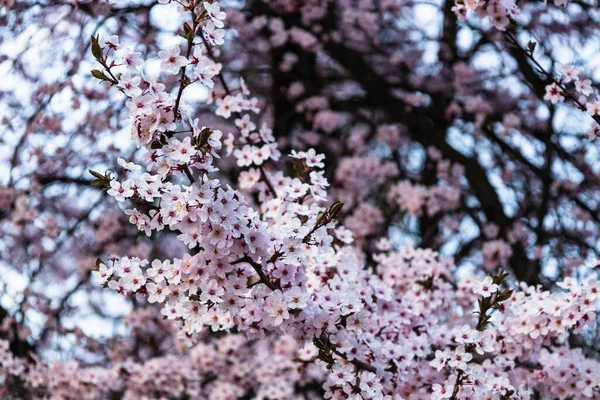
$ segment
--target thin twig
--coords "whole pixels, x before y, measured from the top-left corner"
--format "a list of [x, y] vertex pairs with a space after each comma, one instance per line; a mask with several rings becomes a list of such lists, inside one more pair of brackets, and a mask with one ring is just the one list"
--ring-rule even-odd
[[266, 174], [266, 172], [263, 166], [261, 165], [259, 168], [261, 175], [273, 197], [278, 198], [277, 193], [272, 183]]
[[268, 287], [273, 291], [277, 290], [281, 290], [281, 288], [274, 284], [266, 275], [263, 270], [261, 265], [257, 263], [247, 255], [241, 258], [229, 263], [233, 265], [241, 263], [246, 263], [251, 265], [260, 278], [260, 282], [264, 283]]
[[[514, 36], [510, 33], [506, 31], [505, 35], [507, 38], [509, 43], [513, 45], [523, 52], [527, 59], [528, 59], [533, 63], [540, 73], [544, 74], [545, 76], [558, 86], [560, 87], [563, 92], [572, 102], [576, 104], [578, 108], [582, 111], [586, 111], [586, 107], [571, 93], [567, 90], [565, 85], [561, 82], [555, 79], [553, 75], [549, 72], [544, 69], [541, 65], [533, 56], [533, 52], [527, 50], [523, 48]], [[590, 117], [592, 117], [596, 122], [600, 124], [600, 115], [594, 115]]]

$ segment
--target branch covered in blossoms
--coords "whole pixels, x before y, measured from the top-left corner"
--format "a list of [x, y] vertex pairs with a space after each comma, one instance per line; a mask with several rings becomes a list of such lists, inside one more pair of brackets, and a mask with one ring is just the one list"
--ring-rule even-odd
[[[0, 228], [5, 238], [0, 248], [0, 394], [17, 398], [204, 399], [466, 399], [597, 398], [600, 394], [600, 367], [593, 343], [599, 332], [596, 319], [599, 289], [595, 259], [600, 218], [597, 212], [598, 178], [593, 143], [579, 140], [582, 132], [562, 132], [562, 122], [570, 120], [569, 107], [557, 105], [564, 100], [599, 121], [593, 73], [559, 63], [560, 78], [554, 78], [555, 41], [522, 43], [523, 38], [551, 30], [553, 15], [572, 15], [581, 36], [592, 30], [593, 15], [583, 2], [548, 5], [507, 1], [448, 1], [441, 4], [394, 1], [250, 1], [163, 1], [120, 5], [14, 3], [22, 13], [54, 24], [48, 35], [71, 35], [61, 19], [80, 27], [77, 46], [94, 60], [63, 58], [73, 64], [60, 85], [39, 88], [32, 97], [32, 116], [3, 118], [20, 137], [6, 139], [11, 146], [8, 187], [0, 189]], [[15, 26], [13, 14], [1, 8], [0, 19]], [[438, 30], [427, 19], [430, 14], [442, 21]], [[15, 60], [14, 73], [31, 73]], [[47, 9], [49, 16], [37, 16], [36, 9]]]

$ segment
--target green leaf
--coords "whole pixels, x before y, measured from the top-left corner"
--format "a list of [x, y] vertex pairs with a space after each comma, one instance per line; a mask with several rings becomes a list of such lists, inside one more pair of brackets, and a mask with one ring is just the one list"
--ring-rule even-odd
[[91, 71], [92, 76], [103, 81], [110, 81], [110, 79], [102, 72], [99, 70], [95, 69]]
[[89, 173], [95, 177], [95, 178], [100, 179], [105, 179], [105, 176], [93, 170], [89, 169], [88, 168]]
[[191, 83], [191, 82], [190, 78], [186, 75], [184, 75], [180, 81], [180, 83], [183, 87], [184, 88], [190, 85]]
[[340, 201], [335, 201], [330, 207], [329, 212], [331, 219], [335, 219], [338, 215], [344, 205], [344, 203]]
[[493, 276], [493, 280], [492, 278], [494, 284], [501, 285], [504, 281], [509, 275], [509, 274], [504, 271], [500, 270], [497, 275]]
[[502, 302], [508, 300], [512, 296], [513, 290], [507, 288], [502, 292], [498, 293], [496, 300], [498, 302]]
[[196, 147], [201, 150], [202, 150], [202, 148], [208, 141], [213, 132], [209, 128], [205, 128], [201, 130], [198, 136]]
[[97, 179], [93, 181], [92, 180], [91, 185], [96, 186], [105, 186], [107, 184], [105, 180], [99, 179]]
[[193, 39], [194, 33], [192, 28], [187, 22], [183, 24], [183, 31], [184, 33], [180, 35], [182, 37], [186, 39], [186, 40], [190, 40], [192, 37]]
[[320, 211], [317, 216], [317, 224], [320, 224], [323, 220], [326, 215], [326, 213], [322, 211]]
[[96, 179], [91, 182], [91, 185], [96, 186], [107, 186], [109, 185], [111, 180], [111, 176], [109, 172], [104, 175], [100, 174], [99, 172], [88, 169], [89, 173], [95, 177]]
[[103, 52], [103, 48], [100, 46], [99, 41], [99, 35], [95, 36], [97, 37], [91, 36], [91, 46], [92, 54], [96, 59], [96, 60], [100, 61], [102, 60]]

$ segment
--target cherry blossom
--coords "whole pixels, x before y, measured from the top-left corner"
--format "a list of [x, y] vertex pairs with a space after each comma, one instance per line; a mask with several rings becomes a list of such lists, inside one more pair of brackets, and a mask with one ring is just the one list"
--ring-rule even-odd
[[[594, 32], [583, 6], [560, 8], [505, 0], [461, 1], [431, 11], [441, 25], [431, 36], [420, 5], [398, 2], [180, 2], [160, 1], [147, 4], [11, 5], [17, 11], [0, 9], [0, 18], [25, 35], [15, 22], [22, 13], [27, 26], [52, 22], [49, 38], [70, 38], [60, 70], [55, 62], [30, 84], [34, 91], [21, 111], [3, 113], [10, 168], [7, 186], [0, 188], [0, 229], [3, 234], [0, 315], [0, 393], [24, 398], [223, 399], [236, 398], [469, 399], [592, 398], [598, 394], [600, 365], [593, 344], [600, 291], [596, 269], [598, 224], [593, 199], [597, 197], [597, 151], [572, 113], [599, 122], [593, 73], [576, 62], [563, 65], [556, 53], [567, 49], [553, 32], [588, 43], [580, 32]], [[7, 74], [32, 75], [20, 57], [7, 56], [14, 65]], [[24, 85], [5, 104], [20, 104]], [[586, 133], [592, 141], [599, 134], [597, 122]], [[541, 36], [552, 44], [529, 42], [527, 36]], [[78, 46], [86, 49], [88, 59], [76, 57]], [[22, 59], [33, 57], [26, 43]], [[76, 72], [94, 62], [94, 71]], [[36, 10], [54, 9], [48, 18]], [[79, 33], [99, 31], [90, 39]]]
[[158, 55], [161, 59], [161, 68], [167, 72], [171, 74], [175, 74], [179, 73], [180, 68], [188, 64], [190, 62], [185, 57], [180, 55], [181, 50], [179, 46], [174, 46], [169, 49], [165, 50], [161, 50]]
[[219, 2], [214, 1], [212, 4], [207, 2], [203, 2], [203, 5], [208, 15], [214, 24], [218, 28], [223, 28], [224, 26], [223, 21], [226, 17], [226, 13], [220, 10], [220, 6]]
[[114, 196], [116, 200], [121, 202], [134, 195], [134, 191], [132, 188], [132, 181], [128, 180], [121, 182], [114, 180], [110, 181], [110, 188], [107, 193], [112, 196]]

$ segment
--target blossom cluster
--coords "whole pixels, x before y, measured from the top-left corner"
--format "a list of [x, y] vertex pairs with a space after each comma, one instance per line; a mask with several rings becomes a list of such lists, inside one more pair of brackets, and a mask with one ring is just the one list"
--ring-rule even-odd
[[[519, 51], [523, 51], [535, 64], [539, 72], [544, 73], [552, 82], [545, 87], [544, 100], [549, 101], [554, 105], [565, 100], [565, 97], [580, 109], [590, 115], [595, 121], [586, 133], [590, 140], [594, 140], [600, 133], [600, 100], [595, 92], [590, 79], [584, 78], [582, 71], [570, 64], [558, 64], [559, 78], [555, 79], [551, 73], [545, 71], [532, 56], [537, 44], [533, 41], [529, 42], [528, 49], [523, 49], [516, 39], [512, 35], [508, 34], [509, 43], [518, 47]], [[456, 15], [459, 21], [465, 21], [469, 12], [475, 11], [481, 19], [488, 16], [491, 24], [496, 28], [502, 31], [506, 30], [511, 21], [519, 19], [520, 11], [514, 0], [456, 0], [452, 10]], [[554, 0], [554, 5], [561, 7], [567, 7], [568, 0]]]
[[[155, 258], [151, 254], [101, 257], [91, 275], [97, 283], [143, 304], [145, 311], [131, 313], [132, 335], [176, 327], [177, 350], [166, 356], [119, 359], [119, 344], [111, 348], [112, 365], [84, 367], [75, 362], [47, 364], [13, 356], [6, 341], [0, 341], [0, 377], [19, 380], [38, 395], [71, 398], [155, 398], [226, 399], [252, 396], [261, 399], [305, 398], [308, 390], [331, 399], [529, 399], [536, 393], [559, 398], [592, 398], [598, 395], [600, 364], [568, 344], [594, 324], [599, 284], [566, 280], [552, 293], [537, 287], [513, 286], [505, 274], [462, 276], [451, 258], [432, 250], [396, 245], [381, 228], [386, 220], [380, 207], [355, 200], [383, 192], [386, 200], [414, 218], [449, 213], [459, 208], [465, 171], [430, 148], [426, 153], [440, 183], [429, 187], [404, 178], [382, 191], [378, 189], [401, 172], [398, 165], [375, 156], [358, 155], [362, 134], [355, 129], [350, 146], [357, 154], [343, 159], [334, 180], [351, 194], [337, 201], [325, 174], [326, 157], [314, 148], [298, 149], [283, 156], [259, 98], [252, 97], [242, 79], [238, 88], [230, 89], [213, 54], [223, 42], [226, 16], [216, 1], [179, 3], [188, 20], [182, 28], [188, 49], [175, 46], [158, 51], [161, 74], [146, 77], [141, 54], [119, 43], [119, 37], [109, 36], [103, 49], [96, 38], [91, 51], [104, 69], [93, 76], [114, 85], [126, 96], [132, 140], [144, 154], [139, 161], [119, 159], [117, 173], [93, 173], [96, 180], [125, 210], [131, 224], [148, 237], [168, 230], [187, 251], [173, 258]], [[181, 97], [184, 89], [197, 82], [210, 91], [209, 104], [216, 116], [233, 122], [235, 133], [204, 126]], [[483, 262], [491, 273], [508, 266], [513, 251], [491, 222], [482, 228], [488, 240], [483, 246]], [[313, 128], [331, 134], [345, 124], [343, 113], [319, 109], [324, 99], [308, 98], [299, 107], [314, 113]], [[288, 40], [308, 50], [318, 46], [314, 35], [299, 29], [286, 29], [282, 21], [270, 21], [271, 39], [278, 47]], [[486, 13], [500, 29], [517, 10], [514, 1], [492, 1], [456, 5]], [[377, 134], [379, 140], [397, 148], [401, 134], [393, 125], [383, 125]], [[240, 171], [237, 183], [219, 170], [220, 159], [232, 155]], [[371, 237], [379, 237], [373, 257], [367, 258], [360, 247]], [[470, 99], [468, 111], [485, 113], [490, 111], [484, 100]], [[169, 75], [180, 75], [177, 94], [166, 91]], [[359, 13], [347, 11], [344, 20], [365, 23]], [[519, 228], [506, 234], [508, 242], [518, 241]], [[161, 323], [147, 321], [157, 308]], [[349, 208], [343, 225], [337, 220]], [[291, 168], [273, 167], [288, 162]], [[284, 63], [294, 64], [292, 55]]]
[[492, 0], [488, 1], [480, 0], [457, 0], [452, 9], [459, 21], [465, 21], [470, 11], [475, 11], [480, 18], [489, 17], [489, 21], [496, 29], [505, 30], [509, 24], [511, 19], [518, 18], [520, 11], [514, 0]]
[[[512, 20], [519, 20], [521, 12], [515, 0], [456, 0], [452, 10], [460, 21], [465, 21], [471, 11], [475, 11], [479, 18], [483, 18], [488, 17], [490, 24], [500, 31], [505, 31]], [[566, 7], [569, 0], [554, 0], [553, 4], [559, 7]]]
[[[140, 206], [126, 211], [132, 223], [147, 234], [169, 228], [192, 251], [182, 257], [164, 261], [113, 256], [94, 272], [100, 282], [122, 294], [146, 295], [149, 303], [161, 303], [163, 315], [181, 325], [181, 338], [192, 344], [195, 336], [209, 327], [213, 331], [236, 329], [253, 339], [288, 333], [298, 342], [317, 349], [306, 361], [318, 360], [332, 369], [324, 385], [328, 398], [394, 398], [424, 395], [431, 389], [435, 398], [475, 397], [491, 393], [500, 397], [528, 398], [531, 389], [526, 378], [509, 376], [504, 369], [524, 354], [495, 354], [513, 342], [502, 334], [501, 326], [485, 329], [495, 310], [503, 315], [519, 307], [508, 289], [499, 290], [503, 279], [474, 281], [456, 293], [452, 286], [453, 262], [434, 251], [405, 248], [399, 253], [387, 250], [375, 257], [377, 274], [369, 273], [347, 230], [335, 225], [342, 203], [325, 206], [328, 183], [322, 171], [324, 157], [312, 149], [290, 153], [296, 177], [269, 171], [268, 164], [281, 159], [272, 131], [251, 116], [260, 114], [259, 100], [250, 97], [243, 83], [236, 95], [224, 86], [225, 96], [215, 95], [215, 114], [226, 119], [233, 118], [239, 133], [229, 134], [224, 145], [246, 171], [240, 175], [239, 187], [246, 192], [258, 192], [259, 210], [255, 210], [242, 193], [217, 179], [222, 132], [201, 126], [179, 111], [181, 99], [163, 93], [157, 80], [129, 102], [135, 142], [148, 150], [143, 161], [148, 172], [132, 176], [141, 166], [122, 161], [124, 172], [120, 179], [109, 177], [110, 193], [118, 202], [127, 199]], [[448, 163], [433, 153], [441, 177], [451, 184], [420, 195], [412, 192], [412, 184], [403, 181], [389, 195], [417, 216], [426, 202], [430, 215], [441, 210], [435, 198], [443, 197], [439, 204], [455, 204], [460, 193], [451, 187], [460, 181], [461, 169], [448, 173]], [[159, 53], [165, 73], [186, 76], [186, 65], [193, 64], [176, 50]], [[348, 220], [348, 226], [356, 232], [359, 221], [374, 221], [373, 230], [381, 221], [363, 203]], [[479, 297], [479, 321], [476, 328], [468, 311]], [[554, 344], [555, 330], [541, 331], [536, 339]], [[582, 299], [553, 294], [559, 304], [571, 301], [580, 309]], [[207, 7], [210, 25], [220, 12], [214, 4]], [[575, 312], [571, 328], [590, 315]], [[207, 42], [203, 51], [193, 50], [198, 57], [212, 54]], [[189, 185], [173, 180], [185, 172]], [[221, 66], [211, 68], [210, 79], [219, 74]], [[157, 113], [164, 125], [150, 121]], [[501, 255], [498, 264], [506, 264], [506, 255]], [[426, 384], [420, 388], [414, 387], [417, 380]], [[186, 136], [177, 137], [176, 128]]]
[[[408, 246], [399, 251], [383, 250], [377, 257], [377, 274], [369, 276], [352, 268], [362, 264], [351, 248], [340, 249], [338, 264], [320, 269], [320, 278], [306, 283], [309, 287], [329, 286], [314, 297], [314, 301], [327, 306], [330, 313], [340, 315], [341, 322], [329, 321], [324, 312], [319, 329], [304, 325], [310, 320], [305, 307], [299, 314], [292, 310], [286, 323], [290, 334], [265, 335], [262, 339], [247, 340], [247, 335], [230, 333], [216, 340], [206, 336], [202, 342], [165, 357], [151, 358], [141, 363], [117, 358], [110, 367], [82, 367], [74, 363], [32, 363], [12, 356], [3, 341], [0, 361], [5, 379], [18, 376], [39, 393], [95, 398], [121, 392], [128, 398], [161, 394], [217, 399], [241, 396], [249, 391], [265, 398], [296, 398], [299, 389], [310, 385], [313, 380], [322, 383], [327, 397], [334, 398], [438, 399], [449, 398], [495, 398], [530, 399], [533, 389], [549, 397], [584, 399], [594, 398], [599, 388], [597, 373], [600, 363], [568, 346], [569, 336], [593, 322], [600, 285], [593, 281], [581, 287], [569, 279], [560, 284], [564, 291], [553, 293], [526, 286], [514, 291], [506, 289], [501, 279], [465, 277], [456, 283], [460, 290], [453, 290], [454, 262], [433, 251]], [[141, 329], [149, 323], [143, 315], [130, 322]], [[486, 307], [473, 315], [473, 303], [476, 299]], [[303, 329], [319, 335], [309, 341]], [[355, 299], [345, 293], [353, 293], [361, 298]], [[369, 291], [368, 296], [355, 290]], [[127, 260], [133, 266], [138, 260]], [[189, 315], [180, 318], [189, 322]]]
[[[352, 241], [344, 230], [337, 238], [334, 220], [343, 204], [335, 202], [327, 208], [319, 205], [326, 197], [327, 182], [321, 170], [323, 156], [311, 150], [291, 154], [298, 164], [299, 177], [286, 177], [280, 172], [271, 174], [261, 169], [260, 176], [266, 189], [260, 192], [261, 213], [250, 207], [241, 194], [215, 177], [217, 169], [213, 164], [221, 146], [221, 133], [198, 125], [198, 121], [187, 121], [170, 106], [179, 102], [159, 90], [153, 94], [144, 94], [129, 101], [135, 143], [145, 146], [148, 152], [144, 159], [148, 172], [135, 176], [130, 175], [141, 167], [131, 162], [121, 162], [124, 172], [120, 180], [107, 176], [109, 192], [118, 201], [131, 200], [141, 206], [126, 210], [131, 222], [147, 234], [165, 229], [179, 232], [178, 238], [194, 251], [181, 259], [165, 260], [145, 260], [134, 258], [113, 258], [98, 267], [94, 274], [100, 282], [120, 293], [147, 294], [149, 302], [163, 304], [162, 312], [167, 318], [181, 321], [184, 335], [190, 336], [209, 326], [214, 330], [228, 330], [234, 326], [252, 336], [263, 336], [266, 331], [295, 332], [298, 338], [306, 340], [336, 331], [347, 318], [354, 322], [373, 289], [358, 295], [358, 275], [364, 275], [359, 264], [345, 266], [339, 274], [324, 282], [322, 277], [340, 262], [341, 253], [337, 253], [334, 240]], [[228, 146], [242, 147], [233, 151], [240, 166], [261, 166], [268, 159], [278, 159], [275, 141], [268, 127], [256, 132], [256, 125], [245, 111], [257, 111], [256, 99], [246, 99], [243, 89], [236, 95], [227, 94], [216, 101], [216, 115], [226, 118], [243, 113], [235, 122], [240, 132]], [[149, 135], [135, 133], [149, 131], [135, 128], [148, 117], [162, 112], [167, 111], [167, 122], [185, 124], [184, 131], [191, 133], [181, 140], [172, 133], [176, 126], [151, 129]], [[175, 51], [160, 54], [166, 73], [175, 73], [175, 65], [183, 69], [186, 64]], [[183, 170], [192, 181], [189, 186], [171, 182], [168, 177], [180, 175]], [[348, 287], [348, 295], [340, 296], [339, 286]]]
[[[546, 92], [544, 99], [554, 104], [565, 101], [565, 95], [583, 111], [586, 111], [595, 121], [586, 132], [589, 140], [594, 140], [600, 133], [600, 100], [597, 93], [591, 85], [591, 80], [584, 78], [582, 72], [572, 65], [568, 64], [559, 64], [558, 68], [560, 75], [558, 80], [546, 86]], [[566, 85], [572, 86], [574, 90], [570, 90]]]
[[182, 351], [176, 351], [167, 356], [150, 358], [143, 361], [135, 361], [131, 359], [116, 359], [109, 367], [81, 365], [75, 361], [65, 362], [41, 362], [32, 364], [23, 359], [13, 357], [9, 350], [7, 341], [0, 339], [0, 379], [5, 380], [19, 377], [30, 391], [40, 398], [97, 399], [118, 396], [123, 399], [158, 398], [181, 398], [222, 400], [241, 397], [252, 390], [258, 398], [281, 399], [293, 399], [295, 387], [310, 389], [311, 382], [319, 375], [321, 368], [296, 361], [299, 357], [305, 357], [311, 352], [301, 348], [293, 338], [284, 336], [256, 341], [251, 344], [240, 334], [230, 334], [222, 338], [195, 345]]

